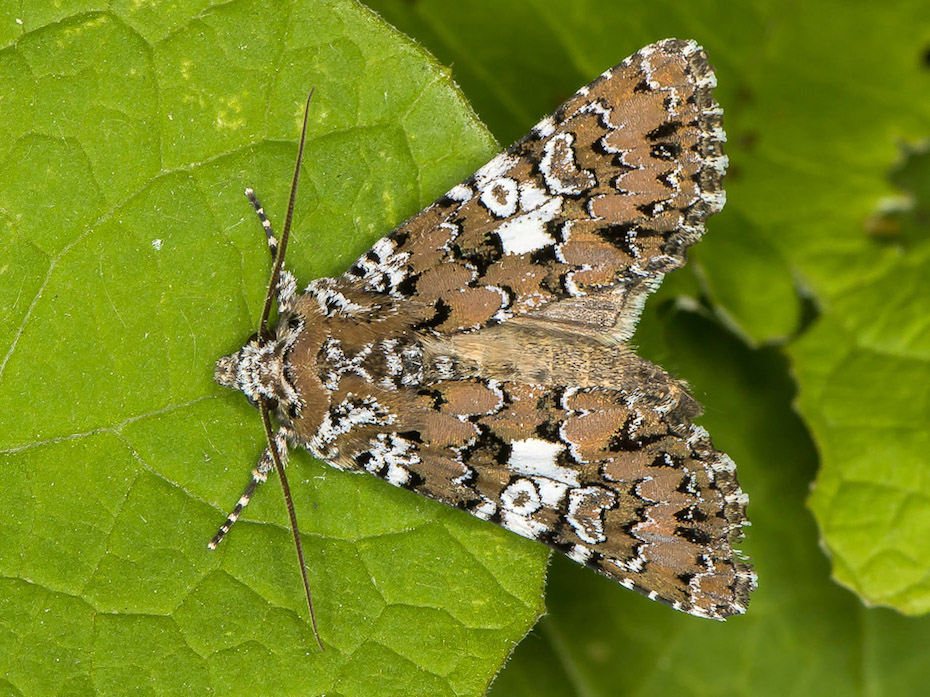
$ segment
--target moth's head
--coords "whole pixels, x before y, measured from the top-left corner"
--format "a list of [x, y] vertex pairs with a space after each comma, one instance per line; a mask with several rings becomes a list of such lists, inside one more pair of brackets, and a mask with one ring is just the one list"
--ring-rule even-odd
[[287, 350], [290, 342], [281, 338], [260, 339], [256, 334], [238, 351], [221, 358], [215, 364], [214, 378], [220, 385], [240, 390], [254, 407], [263, 401], [273, 409], [280, 403], [289, 406], [299, 402], [299, 398], [287, 377], [285, 370]]
[[225, 387], [240, 389], [240, 378], [250, 355], [254, 355], [260, 351], [262, 345], [259, 341], [257, 335], [253, 335], [239, 351], [222, 357], [216, 361], [214, 375], [216, 382]]

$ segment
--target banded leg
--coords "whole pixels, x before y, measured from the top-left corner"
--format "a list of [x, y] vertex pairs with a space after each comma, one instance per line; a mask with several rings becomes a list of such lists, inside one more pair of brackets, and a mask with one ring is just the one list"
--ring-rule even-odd
[[[295, 276], [282, 267], [277, 286], [277, 300], [279, 315], [292, 311], [297, 295], [297, 286]], [[271, 223], [265, 214], [263, 207], [252, 189], [246, 187], [245, 194], [256, 213], [265, 232], [270, 253], [273, 261], [276, 259], [279, 243], [273, 231]]]
[[273, 231], [270, 221], [265, 214], [264, 210], [253, 189], [247, 187], [244, 192], [256, 213], [261, 223], [266, 235], [267, 241], [273, 262], [277, 256], [278, 246], [278, 241]]
[[[259, 484], [264, 483], [267, 479], [268, 473], [275, 469], [274, 460], [270, 451], [266, 446], [257, 465], [252, 472], [252, 478], [232, 511], [228, 515], [226, 520], [213, 538], [208, 544], [209, 549], [214, 550], [238, 519], [243, 509], [247, 506]], [[283, 465], [287, 463], [288, 454], [286, 429], [281, 428], [275, 436], [275, 445]]]

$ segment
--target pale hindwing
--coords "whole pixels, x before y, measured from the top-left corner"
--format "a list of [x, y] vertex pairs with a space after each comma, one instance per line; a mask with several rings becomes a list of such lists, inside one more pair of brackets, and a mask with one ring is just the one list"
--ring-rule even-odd
[[578, 92], [516, 144], [376, 244], [351, 267], [340, 283], [353, 286], [361, 280], [366, 290], [417, 299], [430, 306], [423, 325], [443, 334], [470, 331], [518, 316], [541, 317], [623, 340], [631, 335], [646, 295], [657, 287], [665, 273], [685, 263], [685, 249], [702, 237], [705, 217], [721, 209], [725, 201], [721, 180], [727, 162], [722, 150], [721, 110], [711, 95], [716, 81], [703, 51], [692, 41], [668, 40], [644, 48]]

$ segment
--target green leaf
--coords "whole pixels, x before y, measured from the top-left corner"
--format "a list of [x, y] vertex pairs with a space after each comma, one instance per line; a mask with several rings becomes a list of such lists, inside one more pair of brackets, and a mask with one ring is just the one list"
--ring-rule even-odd
[[807, 387], [799, 403], [819, 437], [824, 465], [810, 502], [821, 524], [833, 559], [836, 579], [857, 591], [869, 603], [895, 606], [907, 614], [926, 614], [930, 608], [930, 578], [926, 566], [930, 555], [930, 505], [926, 502], [930, 488], [918, 472], [926, 470], [930, 440], [927, 428], [930, 406], [925, 390], [916, 387], [927, 384], [930, 376], [930, 340], [925, 309], [930, 306], [930, 256], [928, 208], [930, 204], [930, 157], [921, 151], [909, 152], [891, 174], [892, 182], [902, 187], [900, 198], [906, 206], [882, 212], [867, 221], [868, 248], [883, 264], [830, 298], [830, 310], [794, 348], [799, 377]]
[[212, 383], [213, 362], [254, 333], [271, 264], [261, 228], [241, 191], [253, 185], [276, 224], [282, 223], [306, 91], [316, 86], [288, 264], [302, 280], [341, 272], [376, 239], [483, 163], [498, 148], [442, 69], [429, 55], [353, 2], [115, 3], [105, 12], [77, 0], [0, 12], [4, 50], [0, 56], [0, 221], [0, 458], [7, 495], [0, 513], [0, 692], [28, 695], [144, 692], [154, 694], [480, 695], [513, 647], [540, 615], [547, 552], [540, 546], [369, 477], [347, 475], [295, 452], [290, 472], [325, 654], [315, 647], [278, 484], [265, 485], [219, 552], [205, 547], [246, 483], [264, 442], [259, 418], [243, 398]]

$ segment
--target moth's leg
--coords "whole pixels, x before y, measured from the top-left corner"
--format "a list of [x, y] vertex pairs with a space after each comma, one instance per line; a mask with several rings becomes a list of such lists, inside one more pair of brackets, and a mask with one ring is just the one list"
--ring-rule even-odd
[[[266, 481], [268, 473], [275, 469], [274, 461], [268, 446], [263, 452], [256, 467], [252, 470], [252, 477], [234, 508], [216, 534], [208, 544], [209, 549], [215, 549], [238, 519], [242, 511], [251, 499], [258, 485]], [[282, 427], [275, 436], [275, 446], [283, 465], [287, 463], [288, 457], [287, 437], [288, 431]]]
[[253, 207], [261, 223], [266, 235], [270, 253], [273, 261], [276, 259], [278, 247], [278, 241], [273, 231], [271, 223], [267, 217], [262, 206], [252, 188], [246, 188], [244, 193]]
[[[296, 280], [291, 272], [285, 269], [283, 263], [277, 286], [277, 298], [279, 315], [292, 310], [297, 297], [297, 289]], [[270, 253], [273, 261], [276, 259], [279, 243], [273, 231], [271, 223], [267, 217], [262, 206], [254, 192], [251, 188], [246, 188], [245, 193], [257, 215], [265, 232]]]

